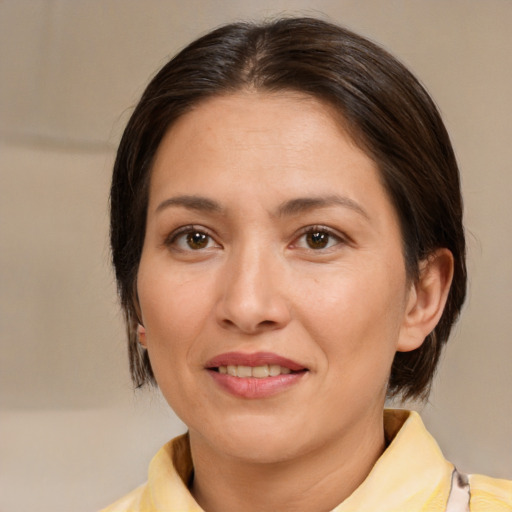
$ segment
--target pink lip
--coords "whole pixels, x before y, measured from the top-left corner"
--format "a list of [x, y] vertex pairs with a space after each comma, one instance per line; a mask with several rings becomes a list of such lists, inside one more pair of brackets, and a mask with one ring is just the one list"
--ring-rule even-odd
[[237, 352], [230, 352], [215, 357], [205, 364], [205, 368], [218, 368], [219, 366], [238, 365], [250, 366], [251, 367], [267, 365], [278, 365], [282, 367], [288, 368], [293, 371], [299, 371], [308, 369], [302, 365], [294, 361], [272, 353], [267, 352], [263, 352], [248, 354]]
[[[308, 373], [306, 368], [298, 363], [289, 359], [270, 353], [263, 352], [251, 354], [232, 352], [217, 356], [208, 362], [205, 366], [212, 378], [222, 389], [235, 396], [240, 398], [251, 399], [266, 398], [277, 394], [300, 382], [301, 379]], [[241, 378], [219, 373], [216, 369], [220, 366], [227, 366], [229, 365], [259, 366], [266, 365], [278, 365], [289, 369], [297, 373], [284, 374], [273, 377], [261, 378], [247, 377], [249, 378]]]

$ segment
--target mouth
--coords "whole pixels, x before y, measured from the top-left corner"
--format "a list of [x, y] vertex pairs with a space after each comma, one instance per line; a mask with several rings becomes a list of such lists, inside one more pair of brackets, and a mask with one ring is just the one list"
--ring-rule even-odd
[[261, 352], [248, 354], [237, 352], [230, 352], [215, 357], [206, 363], [205, 368], [216, 371], [222, 374], [226, 374], [237, 377], [244, 378], [250, 377], [261, 378], [271, 377], [286, 374], [308, 371], [306, 367], [290, 359], [268, 352]]
[[246, 354], [233, 352], [220, 355], [211, 360], [205, 365], [205, 369], [209, 372], [215, 382], [224, 390], [235, 396], [243, 398], [265, 398], [279, 393], [300, 382], [309, 371], [309, 369], [294, 361], [271, 353], [264, 353]]
[[271, 377], [276, 377], [280, 375], [285, 375], [293, 373], [298, 373], [297, 371], [293, 371], [288, 367], [277, 365], [265, 365], [250, 367], [252, 366], [238, 365], [231, 365], [223, 366], [223, 365], [212, 369], [222, 374], [226, 374], [234, 377], [243, 378], [249, 378], [251, 377], [261, 379]]

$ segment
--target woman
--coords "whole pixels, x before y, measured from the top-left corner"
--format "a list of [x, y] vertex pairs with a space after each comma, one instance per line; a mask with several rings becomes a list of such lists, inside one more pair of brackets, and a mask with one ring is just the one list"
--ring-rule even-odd
[[446, 130], [431, 99], [414, 77], [390, 55], [369, 41], [337, 26], [313, 19], [285, 19], [264, 25], [236, 24], [218, 29], [191, 44], [167, 64], [151, 82], [130, 119], [118, 151], [111, 192], [111, 235], [114, 264], [128, 329], [131, 370], [136, 386], [156, 381], [167, 401], [188, 427], [188, 433], [164, 446], [150, 464], [148, 483], [110, 507], [107, 511], [329, 511], [512, 510], [512, 483], [458, 473], [444, 458], [415, 413], [383, 410], [386, 396], [425, 399], [442, 349], [464, 300], [466, 283], [465, 250], [458, 169]]

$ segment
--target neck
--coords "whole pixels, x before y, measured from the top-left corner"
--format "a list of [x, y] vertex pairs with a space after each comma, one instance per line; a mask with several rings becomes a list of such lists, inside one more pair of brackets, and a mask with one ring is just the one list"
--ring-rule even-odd
[[195, 433], [191, 432], [191, 448], [195, 471], [192, 493], [202, 509], [208, 512], [231, 512], [243, 510], [247, 512], [261, 512], [271, 510], [302, 512], [323, 511], [331, 510], [350, 496], [366, 477], [385, 448], [385, 443], [382, 416], [372, 425], [366, 424], [364, 428], [359, 427], [325, 445], [316, 448], [290, 460], [268, 463], [262, 463], [237, 459], [217, 453], [213, 450]]

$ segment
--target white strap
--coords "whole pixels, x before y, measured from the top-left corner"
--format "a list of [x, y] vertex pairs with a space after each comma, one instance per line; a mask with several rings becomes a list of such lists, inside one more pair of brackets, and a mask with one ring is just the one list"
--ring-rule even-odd
[[469, 504], [470, 502], [470, 487], [467, 475], [460, 473], [455, 469], [452, 474], [451, 489], [447, 503], [446, 512], [470, 512]]

